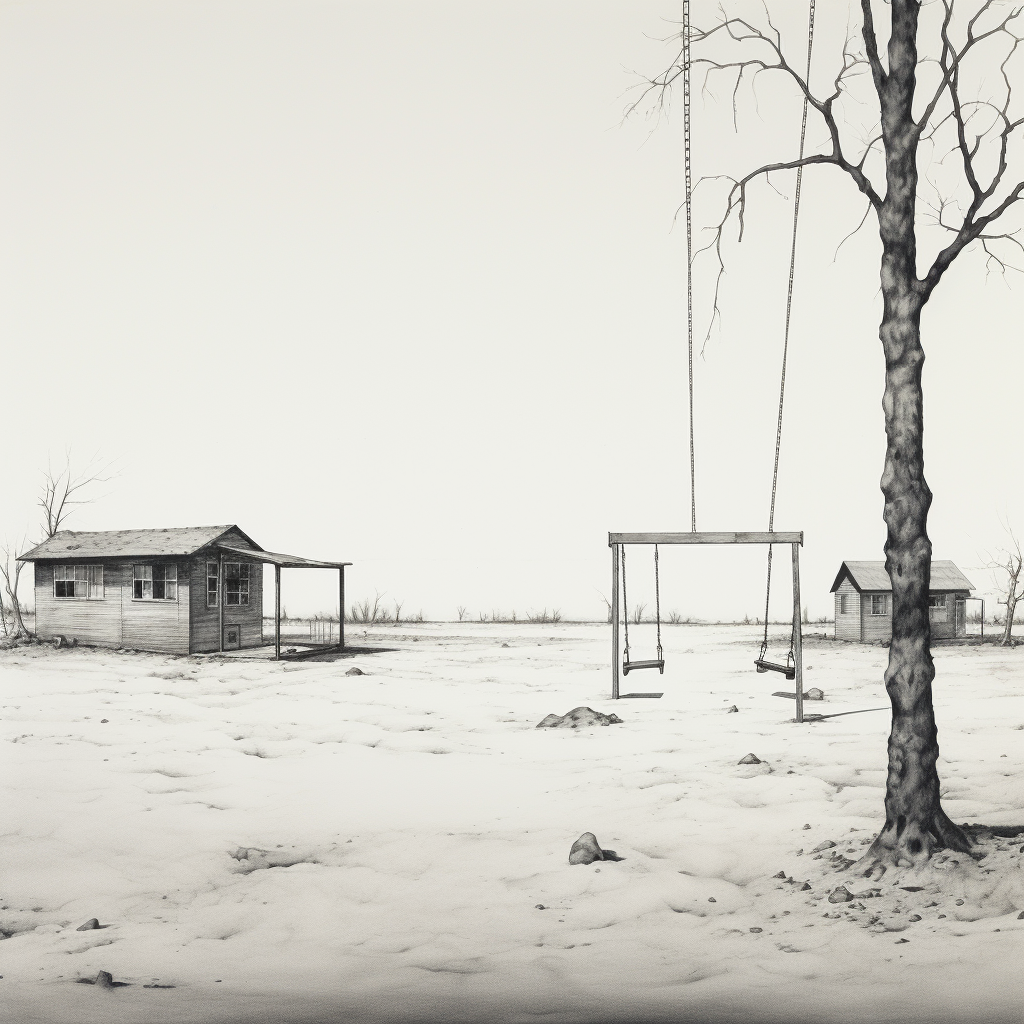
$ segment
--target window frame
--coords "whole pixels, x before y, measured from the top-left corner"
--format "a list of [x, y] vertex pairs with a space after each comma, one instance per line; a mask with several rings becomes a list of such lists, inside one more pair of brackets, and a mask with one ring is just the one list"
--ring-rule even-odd
[[[220, 587], [220, 582], [219, 563], [216, 561], [206, 561], [206, 605], [207, 609], [219, 607]], [[211, 590], [211, 580], [214, 585]]]
[[948, 596], [945, 592], [938, 594], [929, 594], [928, 600], [929, 616], [929, 621], [932, 622], [944, 623], [949, 621], [949, 607]]
[[[178, 564], [173, 562], [153, 562], [151, 563], [132, 563], [132, 601], [153, 602], [164, 604], [178, 603]], [[158, 587], [163, 588], [163, 596], [155, 597]], [[174, 574], [169, 579], [168, 573]], [[161, 575], [157, 575], [158, 570]], [[172, 593], [168, 594], [169, 589]]]
[[[871, 607], [870, 614], [874, 616], [885, 616], [889, 614], [889, 595], [884, 593], [882, 594], [871, 594]], [[880, 609], [876, 611], [876, 603], [880, 603]]]
[[851, 595], [849, 594], [839, 594], [839, 614], [843, 615], [847, 614], [851, 614], [851, 611], [848, 606], [849, 606]]
[[[250, 607], [252, 571], [252, 562], [238, 562], [224, 562], [224, 607]], [[237, 583], [238, 589], [233, 591], [230, 586], [232, 582]], [[233, 575], [232, 568], [237, 568], [238, 575]], [[239, 600], [232, 601], [233, 593]]]
[[[52, 597], [57, 601], [74, 600], [101, 600], [105, 599], [104, 578], [104, 567], [101, 563], [89, 564], [62, 563], [53, 565]], [[72, 584], [73, 593], [57, 594], [58, 583]], [[80, 586], [85, 592], [78, 593]], [[71, 579], [67, 578], [70, 569]]]

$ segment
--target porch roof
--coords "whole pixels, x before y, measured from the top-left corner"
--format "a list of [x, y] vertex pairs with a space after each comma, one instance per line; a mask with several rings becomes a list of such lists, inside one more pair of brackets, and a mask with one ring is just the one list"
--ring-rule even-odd
[[284, 568], [340, 568], [353, 564], [350, 562], [342, 562], [318, 560], [292, 555], [262, 550], [255, 550], [222, 543], [215, 543], [214, 548], [228, 553], [271, 564]]

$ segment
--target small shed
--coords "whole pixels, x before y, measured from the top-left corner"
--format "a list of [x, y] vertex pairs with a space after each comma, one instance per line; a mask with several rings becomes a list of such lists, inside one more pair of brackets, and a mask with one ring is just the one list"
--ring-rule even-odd
[[[263, 646], [263, 564], [275, 565], [275, 655], [280, 658], [280, 577], [282, 568], [328, 568], [339, 572], [339, 608], [344, 609], [345, 566], [352, 563], [318, 560], [266, 551], [235, 525], [221, 526], [89, 532], [60, 531], [17, 559], [34, 564], [36, 635], [45, 640], [62, 635], [90, 645], [177, 654], [206, 653]], [[343, 615], [340, 642], [344, 646]]]
[[[883, 561], [844, 561], [831, 589], [835, 597], [835, 638], [871, 642], [890, 640], [892, 636], [892, 587]], [[966, 636], [966, 603], [974, 587], [951, 560], [933, 560], [930, 568], [929, 614], [932, 637], [938, 639]]]

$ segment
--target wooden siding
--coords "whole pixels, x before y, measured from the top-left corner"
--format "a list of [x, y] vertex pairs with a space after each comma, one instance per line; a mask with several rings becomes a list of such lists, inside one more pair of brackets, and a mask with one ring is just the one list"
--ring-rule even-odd
[[189, 582], [182, 559], [152, 559], [142, 564], [177, 565], [179, 577], [177, 599], [172, 601], [134, 600], [133, 595], [133, 562], [96, 560], [84, 564], [102, 564], [104, 573], [104, 595], [102, 599], [56, 599], [53, 594], [54, 565], [73, 563], [68, 560], [35, 563], [36, 631], [41, 638], [48, 639], [61, 634], [85, 644], [179, 654], [188, 653]]
[[[849, 579], [845, 579], [835, 593], [835, 635], [837, 639], [854, 640], [861, 640], [860, 596]], [[840, 612], [840, 595], [847, 597], [848, 611], [844, 614]]]
[[960, 603], [960, 617], [958, 622], [956, 609], [958, 602], [963, 602], [970, 595], [966, 592], [937, 592], [933, 591], [932, 594], [945, 593], [946, 599], [946, 621], [943, 622], [932, 620], [930, 624], [932, 638], [939, 639], [961, 637], [966, 636], [966, 604]]
[[892, 632], [892, 622], [891, 618], [892, 598], [891, 593], [885, 593], [887, 611], [884, 615], [872, 614], [872, 597], [877, 596], [877, 591], [861, 594], [862, 608], [862, 626], [861, 639], [866, 642], [875, 642], [891, 640]]
[[[122, 643], [125, 648], [187, 655], [189, 649], [189, 615], [190, 591], [186, 560], [160, 558], [125, 564], [126, 580], [123, 589], [122, 613], [123, 617]], [[133, 595], [133, 564], [150, 565], [176, 565], [178, 578], [177, 601], [135, 599]]]
[[[123, 580], [123, 569], [116, 565], [104, 565], [104, 598], [97, 599], [55, 598], [54, 593], [54, 571], [56, 566], [71, 562], [34, 562], [35, 630], [40, 639], [49, 640], [60, 634], [85, 644], [109, 647], [121, 647], [121, 588]], [[98, 561], [87, 564], [103, 564]]]
[[[847, 586], [854, 590], [847, 579], [836, 592], [836, 637], [842, 639], [860, 639], [866, 642], [882, 642], [892, 640], [892, 594], [886, 591], [884, 595], [887, 600], [887, 611], [885, 615], [875, 615], [871, 614], [872, 598], [881, 592], [865, 592], [854, 604], [855, 614], [840, 617], [839, 612], [839, 594], [846, 591]], [[947, 593], [947, 621], [930, 621], [932, 639], [946, 639], [966, 636], [966, 606], [961, 604], [961, 615], [958, 621], [956, 614], [956, 601], [963, 602], [970, 595], [966, 592], [931, 592], [931, 594]], [[845, 620], [858, 620], [848, 624]]]
[[[191, 623], [190, 651], [194, 653], [208, 653], [220, 650], [220, 616], [218, 607], [207, 608], [206, 599], [206, 566], [208, 561], [217, 562], [218, 553], [214, 551], [208, 555], [198, 555], [189, 566], [192, 596], [190, 607]], [[250, 561], [250, 600], [248, 606], [224, 605], [224, 627], [237, 626], [240, 631], [241, 648], [259, 647], [262, 641], [263, 615], [263, 564], [257, 561]], [[251, 547], [244, 539], [232, 537], [230, 544]], [[226, 557], [224, 562], [247, 561], [238, 557]]]

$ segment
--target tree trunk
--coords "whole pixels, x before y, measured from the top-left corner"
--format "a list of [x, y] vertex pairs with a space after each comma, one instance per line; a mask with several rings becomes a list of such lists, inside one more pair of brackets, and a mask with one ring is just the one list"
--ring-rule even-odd
[[14, 574], [13, 588], [9, 575], [4, 573], [5, 588], [11, 603], [11, 610], [15, 624], [14, 637], [28, 637], [32, 635], [23, 622], [20, 605], [17, 595], [18, 583], [22, 568], [25, 563], [16, 563]]
[[888, 745], [889, 762], [885, 802], [886, 824], [861, 862], [867, 873], [895, 865], [912, 865], [928, 859], [936, 848], [971, 849], [966, 835], [941, 811], [936, 763], [939, 752], [932, 700], [933, 661], [931, 656], [928, 605], [931, 547], [927, 532], [927, 516], [932, 496], [924, 477], [922, 373], [924, 354], [919, 330], [923, 300], [916, 273], [917, 127], [911, 114], [916, 83], [918, 0], [893, 0], [888, 73], [880, 90], [883, 135], [886, 157], [887, 189], [878, 217], [882, 244], [881, 281], [883, 317], [879, 333], [887, 363], [883, 404], [887, 444], [881, 487], [885, 500], [883, 517], [887, 527], [886, 568], [892, 587], [892, 638], [884, 680], [894, 714]]
[[1017, 586], [1022, 564], [1019, 560], [1013, 569], [1014, 563], [1013, 556], [1011, 555], [1006, 566], [1008, 574], [1007, 602], [1006, 600], [1007, 610], [1006, 619], [1001, 644], [1008, 647], [1011, 643], [1012, 630], [1015, 608], [1018, 598]]

